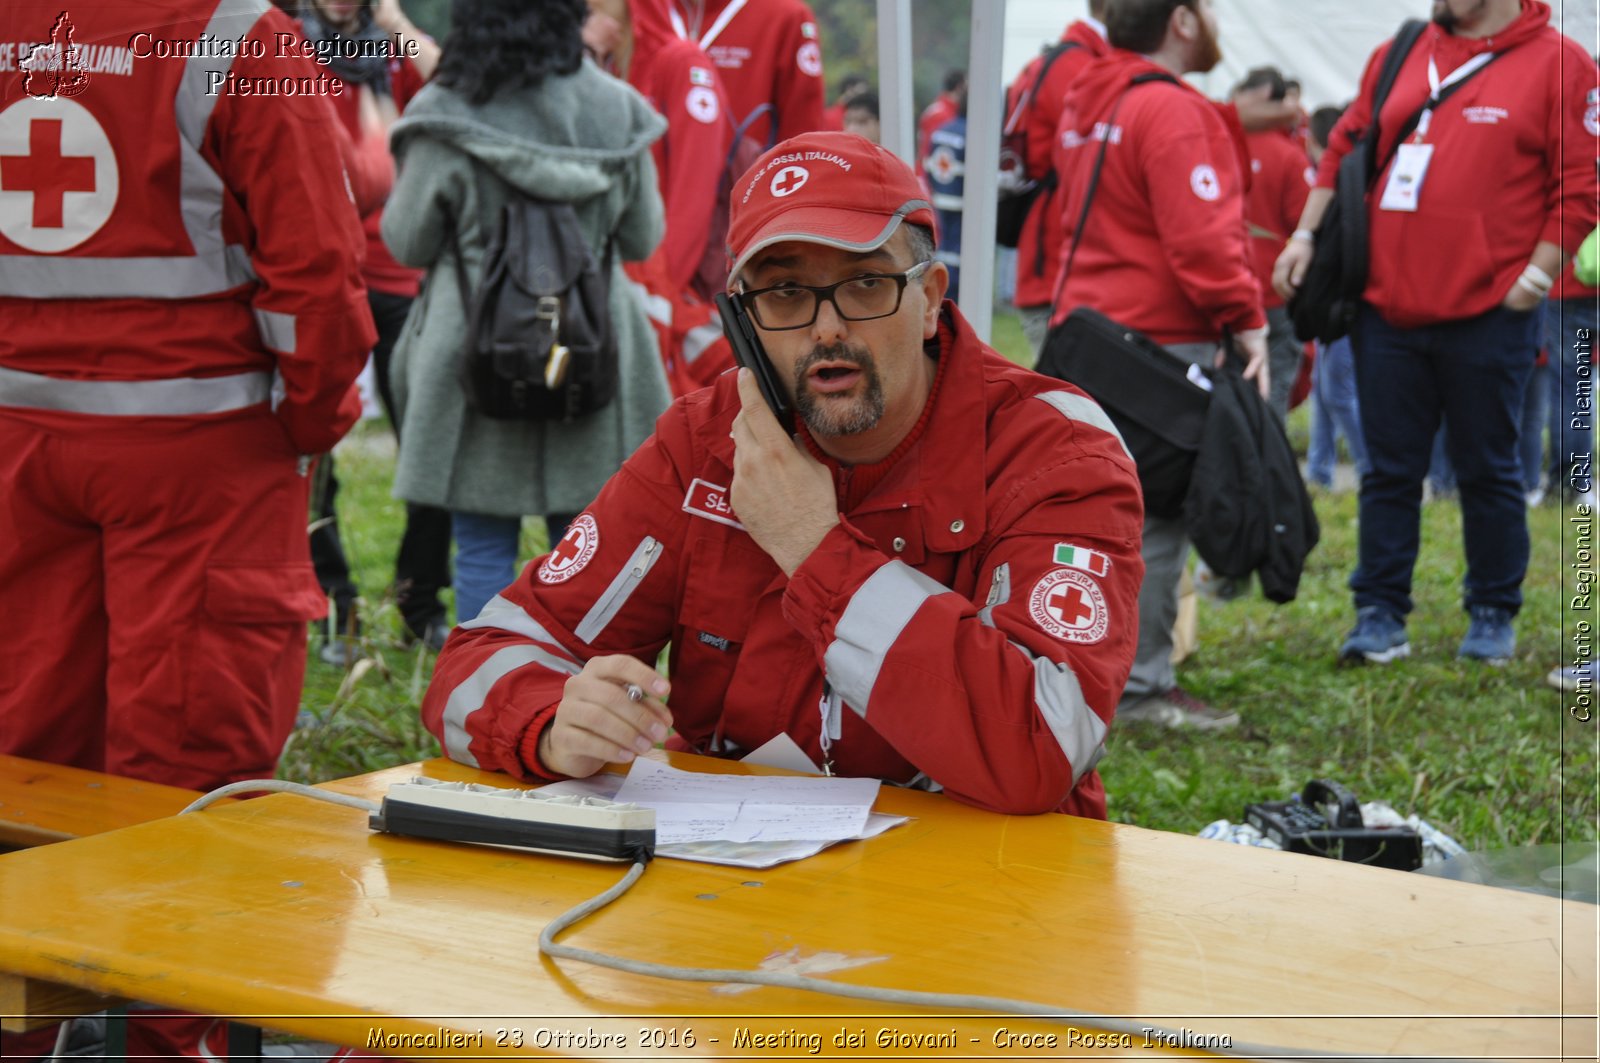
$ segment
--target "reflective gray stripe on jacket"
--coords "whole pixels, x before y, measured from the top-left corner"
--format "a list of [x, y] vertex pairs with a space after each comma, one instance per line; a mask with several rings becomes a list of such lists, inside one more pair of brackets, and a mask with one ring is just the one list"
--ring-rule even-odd
[[476, 767], [479, 763], [470, 751], [471, 736], [467, 728], [467, 718], [483, 706], [493, 685], [510, 672], [529, 664], [537, 664], [556, 672], [576, 676], [583, 665], [570, 655], [546, 628], [520, 607], [499, 594], [487, 603], [476, 618], [459, 625], [462, 629], [496, 628], [531, 639], [541, 644], [510, 646], [495, 652], [453, 690], [446, 703], [443, 715], [445, 751], [451, 759]]
[[1051, 406], [1070, 420], [1082, 422], [1112, 435], [1131, 460], [1132, 456], [1119, 431], [1100, 405], [1086, 396], [1062, 390], [1043, 393], [1033, 396]]
[[263, 371], [215, 377], [124, 381], [67, 379], [45, 376], [0, 367], [0, 406], [116, 416], [190, 416], [228, 412], [264, 403], [270, 398], [272, 375]]
[[870, 696], [885, 657], [924, 602], [936, 595], [950, 592], [948, 588], [902, 562], [892, 560], [876, 570], [852, 596], [835, 628], [834, 639], [824, 652], [825, 675], [834, 689], [860, 717], [866, 717]]
[[[824, 662], [828, 681], [858, 715], [866, 719], [871, 694], [883, 662], [923, 603], [935, 596], [952, 591], [902, 562], [892, 561], [878, 568], [855, 592], [835, 628], [835, 638], [825, 651]], [[1034, 673], [1034, 704], [1072, 767], [1074, 785], [1099, 761], [1108, 726], [1085, 701], [1080, 684], [1070, 666], [1038, 655], [1013, 641], [1010, 645], [1031, 663]], [[979, 614], [984, 624], [994, 627], [988, 609]], [[1006, 568], [1005, 593], [1009, 596], [1009, 572]]]
[[[239, 245], [226, 245], [221, 226], [225, 188], [219, 174], [201, 157], [200, 149], [217, 97], [206, 92], [212, 71], [226, 73], [233, 63], [233, 56], [198, 55], [187, 58], [173, 104], [179, 141], [179, 206], [185, 234], [194, 253], [125, 258], [34, 255], [0, 255], [0, 296], [42, 299], [120, 298], [184, 299], [220, 293], [256, 279], [246, 249]], [[202, 34], [209, 40], [238, 39], [248, 33], [271, 6], [268, 0], [220, 0]]]

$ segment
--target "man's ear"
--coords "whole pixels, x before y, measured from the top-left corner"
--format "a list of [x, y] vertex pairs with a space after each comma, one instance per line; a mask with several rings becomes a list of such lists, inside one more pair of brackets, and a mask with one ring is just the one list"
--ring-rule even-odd
[[1173, 10], [1169, 24], [1168, 31], [1182, 40], [1187, 41], [1195, 39], [1199, 32], [1199, 11], [1185, 3], [1181, 3]]
[[919, 280], [925, 296], [924, 323], [924, 339], [930, 339], [936, 336], [940, 311], [945, 295], [949, 288], [950, 277], [948, 269], [944, 263], [935, 260]]

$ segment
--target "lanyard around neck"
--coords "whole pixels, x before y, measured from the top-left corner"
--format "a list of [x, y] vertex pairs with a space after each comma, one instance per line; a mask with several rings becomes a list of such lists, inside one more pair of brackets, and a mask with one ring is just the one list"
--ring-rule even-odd
[[1483, 52], [1459, 66], [1441, 81], [1434, 55], [1430, 54], [1428, 61], [1428, 74], [1430, 93], [1427, 106], [1420, 116], [1416, 128], [1416, 135], [1419, 141], [1427, 135], [1433, 110], [1441, 100], [1441, 93], [1449, 87], [1462, 81], [1471, 76], [1494, 58], [1494, 52]]
[[[733, 0], [720, 13], [712, 25], [697, 42], [704, 49], [708, 49], [719, 34], [746, 5], [749, 0]], [[668, 9], [675, 33], [682, 39], [693, 40], [693, 36], [677, 8], [675, 4]]]

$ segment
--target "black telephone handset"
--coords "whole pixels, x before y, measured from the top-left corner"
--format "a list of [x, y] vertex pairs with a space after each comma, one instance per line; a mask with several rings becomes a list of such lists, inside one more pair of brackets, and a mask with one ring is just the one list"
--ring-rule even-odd
[[718, 292], [713, 297], [737, 365], [751, 369], [762, 394], [786, 434], [792, 435], [795, 430], [793, 414], [771, 363], [760, 343], [739, 295]]

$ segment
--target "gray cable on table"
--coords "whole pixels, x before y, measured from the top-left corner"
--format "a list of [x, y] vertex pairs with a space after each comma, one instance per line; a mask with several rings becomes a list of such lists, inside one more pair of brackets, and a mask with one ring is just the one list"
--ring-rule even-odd
[[206, 793], [181, 810], [178, 815], [200, 810], [220, 799], [237, 793], [269, 791], [294, 793], [320, 800], [372, 813], [379, 811], [379, 804], [366, 799], [324, 790], [294, 782], [272, 779], [258, 779], [230, 783]]
[[[1030, 1016], [1053, 1022], [1079, 1021], [1098, 1029], [1144, 1037], [1148, 1032], [1175, 1033], [1156, 1026], [1058, 1006], [999, 997], [914, 991], [852, 984], [780, 972], [681, 967], [614, 956], [555, 943], [554, 937], [626, 893], [642, 876], [646, 863], [635, 863], [618, 883], [562, 914], [548, 924], [539, 939], [539, 950], [552, 958], [576, 960], [629, 973], [668, 979], [698, 982], [739, 983], [802, 990], [885, 1003]], [[1366, 1054], [1354, 1055], [1241, 1043], [1231, 1048], [1206, 1048], [1218, 1054], [1256, 1060], [1309, 1058], [1323, 1061], [1397, 1058]], [[1465, 1063], [1429, 1056], [1430, 1063]]]

